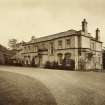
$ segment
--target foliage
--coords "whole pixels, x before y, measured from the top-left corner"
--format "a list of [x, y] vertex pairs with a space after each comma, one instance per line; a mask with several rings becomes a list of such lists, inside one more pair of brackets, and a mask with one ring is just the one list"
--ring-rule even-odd
[[31, 67], [37, 67], [39, 65], [35, 64], [35, 58], [33, 58], [31, 62]]
[[64, 59], [62, 63], [62, 64], [61, 68], [67, 70], [74, 70], [75, 68], [75, 61], [71, 59], [70, 58], [67, 62], [66, 59]]
[[58, 62], [54, 61], [51, 63], [51, 68], [53, 69], [57, 69], [58, 67]]
[[17, 43], [17, 39], [13, 38], [14, 39], [10, 39], [8, 43], [8, 45], [10, 48], [11, 49], [15, 49]]
[[51, 67], [51, 62], [49, 61], [48, 60], [45, 64], [45, 68], [46, 68], [50, 69]]
[[70, 59], [69, 58], [69, 62], [68, 65], [65, 59], [61, 62], [63, 63], [59, 65], [58, 62], [54, 61], [53, 62], [47, 61], [45, 64], [45, 68], [51, 69], [55, 69], [68, 70], [74, 70], [75, 68], [75, 64], [74, 60]]

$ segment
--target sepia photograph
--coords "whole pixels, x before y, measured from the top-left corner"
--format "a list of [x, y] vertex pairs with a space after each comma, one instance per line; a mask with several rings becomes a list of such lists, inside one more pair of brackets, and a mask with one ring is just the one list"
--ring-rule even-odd
[[105, 34], [105, 0], [50, 0], [0, 0], [0, 105], [105, 105]]

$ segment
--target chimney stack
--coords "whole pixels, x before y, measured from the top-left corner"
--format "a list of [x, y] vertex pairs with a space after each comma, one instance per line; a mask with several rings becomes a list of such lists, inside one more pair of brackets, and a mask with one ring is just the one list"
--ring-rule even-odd
[[96, 40], [99, 41], [100, 41], [100, 31], [98, 27], [96, 30]]
[[88, 24], [85, 18], [82, 22], [82, 31], [86, 33], [88, 32], [87, 29], [87, 24]]

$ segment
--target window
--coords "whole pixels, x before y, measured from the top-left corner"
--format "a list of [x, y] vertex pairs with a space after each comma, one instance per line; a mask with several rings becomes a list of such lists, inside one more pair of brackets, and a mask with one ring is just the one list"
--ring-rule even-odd
[[30, 51], [30, 46], [28, 46], [28, 50]]
[[59, 40], [58, 43], [58, 47], [62, 48], [62, 40]]
[[70, 39], [66, 39], [66, 47], [70, 47], [71, 41]]
[[99, 59], [99, 64], [101, 61], [101, 57], [97, 58]]
[[54, 53], [53, 41], [52, 43], [51, 41], [50, 46], [50, 52], [52, 56]]
[[42, 49], [46, 50], [47, 48], [46, 47], [46, 43], [43, 43], [42, 45]]
[[27, 52], [27, 46], [24, 46], [24, 53]]
[[71, 57], [71, 53], [65, 53], [65, 55], [64, 59], [70, 59]]
[[26, 47], [24, 47], [24, 50], [26, 50]]
[[66, 39], [67, 46], [68, 45], [70, 45], [70, 39]]
[[42, 49], [46, 48], [45, 47], [45, 43], [42, 43]]
[[31, 47], [31, 51], [34, 52], [34, 45], [32, 43]]
[[24, 56], [24, 60], [26, 57], [28, 56]]
[[58, 53], [58, 64], [61, 65], [63, 60], [63, 54], [62, 53]]
[[87, 57], [90, 61], [93, 56], [93, 53], [87, 53]]
[[29, 60], [30, 58], [30, 56], [28, 55]]
[[91, 49], [94, 50], [95, 48], [95, 44], [93, 43], [91, 43]]
[[37, 52], [37, 47], [38, 46], [34, 45], [34, 51]]

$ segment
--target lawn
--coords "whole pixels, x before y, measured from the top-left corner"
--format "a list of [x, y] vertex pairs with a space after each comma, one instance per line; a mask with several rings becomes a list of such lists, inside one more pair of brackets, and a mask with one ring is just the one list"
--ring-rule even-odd
[[[52, 103], [56, 105], [105, 105], [105, 73], [97, 72], [86, 72], [72, 71], [54, 70], [41, 69], [37, 68], [13, 67], [2, 67], [4, 66], [0, 67], [1, 71], [16, 73], [14, 75], [18, 74], [19, 75], [31, 78], [33, 81], [32, 86], [35, 86], [36, 90], [37, 88], [39, 89], [38, 91], [42, 90], [44, 91], [40, 94], [43, 98], [43, 96], [45, 90], [45, 93], [49, 94], [50, 97], [45, 97], [46, 102], [49, 100], [49, 103]], [[24, 87], [30, 86], [31, 82], [28, 82], [27, 79], [25, 83], [28, 85], [22, 85]], [[16, 81], [21, 81], [18, 76], [13, 76], [14, 79], [16, 79]], [[42, 85], [36, 85], [36, 83], [35, 81], [38, 81], [36, 82], [41, 84]], [[34, 105], [38, 105], [35, 101], [34, 101]], [[4, 78], [7, 80], [6, 76], [2, 76]], [[27, 91], [26, 89], [25, 94], [28, 94]], [[33, 104], [27, 104], [29, 105], [33, 105]], [[22, 88], [19, 90], [23, 89], [25, 88]], [[27, 97], [30, 98], [31, 96]], [[34, 93], [37, 94], [37, 93], [38, 92]], [[44, 104], [42, 104], [40, 105], [44, 105]], [[20, 83], [22, 84], [22, 82]], [[2, 85], [1, 83], [0, 85]], [[35, 89], [34, 91], [36, 91]], [[20, 103], [19, 105], [21, 105]], [[0, 76], [1, 77], [1, 74]], [[12, 81], [11, 82], [12, 84]], [[18, 87], [18, 84], [17, 85]], [[53, 101], [55, 102], [52, 102]], [[46, 105], [48, 104], [45, 104]]]

